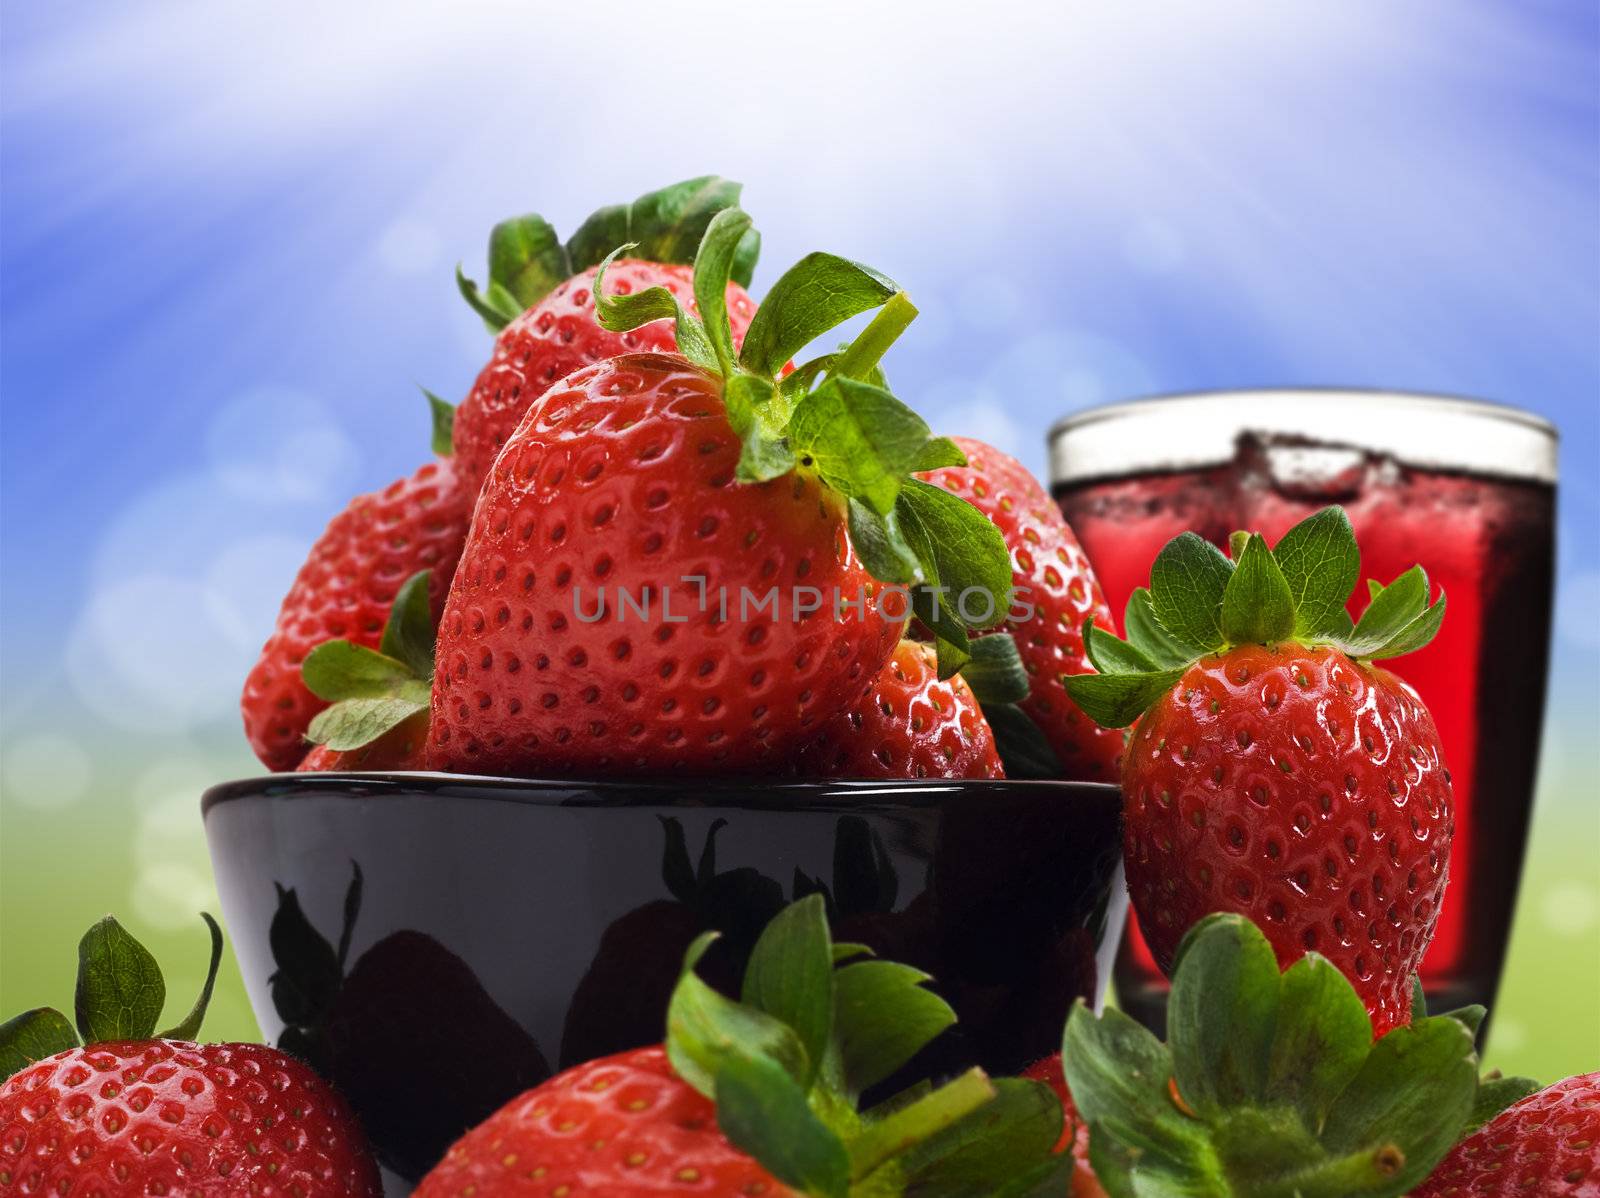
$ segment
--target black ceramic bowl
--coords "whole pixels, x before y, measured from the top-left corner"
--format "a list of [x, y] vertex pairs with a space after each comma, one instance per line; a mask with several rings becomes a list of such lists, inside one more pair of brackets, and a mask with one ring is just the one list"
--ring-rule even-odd
[[386, 1167], [409, 1181], [426, 1171], [455, 1137], [517, 1093], [569, 1064], [661, 1039], [666, 1002], [688, 942], [709, 927], [724, 933], [700, 968], [712, 983], [733, 988], [758, 930], [784, 903], [817, 890], [826, 894], [835, 935], [926, 970], [961, 1018], [890, 1086], [975, 1065], [1011, 1073], [1055, 1049], [1071, 1001], [1099, 997], [1122, 920], [1118, 794], [1112, 786], [1039, 782], [763, 783], [640, 784], [524, 781], [425, 774], [303, 774], [265, 776], [208, 790], [202, 806], [222, 904], [253, 1006], [267, 1039], [311, 1059], [354, 1103]]

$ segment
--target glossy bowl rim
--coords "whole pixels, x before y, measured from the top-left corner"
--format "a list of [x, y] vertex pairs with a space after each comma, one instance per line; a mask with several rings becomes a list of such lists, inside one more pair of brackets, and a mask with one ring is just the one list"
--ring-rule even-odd
[[339, 771], [335, 772], [272, 773], [218, 783], [206, 789], [200, 799], [203, 817], [222, 804], [250, 799], [280, 801], [314, 798], [368, 800], [397, 795], [503, 802], [538, 808], [618, 809], [676, 807], [699, 809], [818, 811], [934, 807], [960, 794], [1032, 794], [1041, 798], [1054, 792], [1097, 795], [1120, 801], [1120, 788], [1113, 783], [1055, 780], [966, 779], [798, 780], [764, 778], [725, 778], [672, 782], [618, 779], [534, 779], [427, 772], [384, 771], [378, 772]]

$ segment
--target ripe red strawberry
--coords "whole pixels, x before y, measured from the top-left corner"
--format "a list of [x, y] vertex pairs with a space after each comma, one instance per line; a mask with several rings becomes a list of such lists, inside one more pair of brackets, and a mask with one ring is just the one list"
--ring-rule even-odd
[[[565, 281], [504, 328], [496, 338], [493, 355], [456, 411], [453, 433], [455, 458], [473, 490], [486, 478], [497, 456], [535, 400], [553, 385], [581, 367], [632, 352], [672, 352], [678, 348], [671, 322], [649, 324], [624, 332], [609, 331], [596, 322], [593, 296], [596, 265]], [[624, 295], [662, 286], [693, 310], [691, 269], [685, 266], [626, 259], [612, 263], [605, 278], [612, 293]], [[741, 286], [731, 282], [726, 287], [726, 303], [735, 346], [740, 345], [756, 306]]]
[[845, 1194], [898, 1198], [910, 1192], [995, 1193], [1001, 1183], [1059, 1174], [1050, 1152], [1054, 1129], [1040, 1127], [1031, 1082], [991, 1082], [976, 1068], [941, 1087], [861, 1113], [859, 1093], [890, 1076], [955, 1019], [947, 1004], [922, 986], [925, 974], [887, 961], [848, 959], [837, 966], [822, 895], [813, 895], [780, 912], [752, 948], [739, 1003], [722, 996], [693, 972], [712, 935], [701, 936], [690, 949], [668, 1010], [666, 1044], [631, 1050], [577, 1066], [519, 1096], [459, 1140], [416, 1190], [417, 1198], [503, 1198], [523, 1194], [628, 1198], [679, 1192], [726, 1198]]
[[[712, 220], [696, 263], [695, 290], [706, 324], [686, 314], [666, 289], [604, 299], [600, 320], [619, 331], [671, 317], [690, 356], [628, 355], [584, 367], [539, 397], [486, 480], [439, 632], [432, 719], [433, 759], [441, 768], [474, 772], [537, 773], [739, 772], [782, 764], [831, 713], [861, 698], [894, 648], [906, 604], [885, 602], [847, 534], [857, 507], [914, 504], [927, 513], [923, 553], [931, 563], [961, 536], [979, 547], [945, 568], [953, 577], [991, 567], [1000, 549], [999, 535], [968, 505], [908, 477], [912, 466], [943, 446], [893, 395], [846, 372], [867, 371], [908, 317], [901, 299], [857, 341], [870, 347], [810, 364], [778, 384], [776, 375], [795, 349], [847, 317], [897, 295], [881, 275], [828, 255], [811, 255], [777, 282], [735, 361], [726, 315], [720, 311], [731, 247], [749, 227], [745, 214], [727, 209]], [[812, 303], [818, 293], [841, 297], [838, 303]], [[838, 376], [804, 390], [829, 368]]]
[[1005, 776], [993, 734], [971, 689], [959, 674], [940, 681], [932, 645], [903, 639], [863, 699], [825, 721], [814, 741], [796, 757], [795, 771], [805, 777], [852, 779], [911, 778], [1001, 778]]
[[375, 649], [401, 583], [420, 570], [431, 569], [430, 600], [435, 614], [441, 610], [471, 519], [474, 492], [462, 485], [454, 463], [439, 458], [379, 492], [358, 496], [335, 518], [314, 545], [281, 606], [276, 627], [247, 678], [241, 702], [246, 735], [261, 761], [275, 771], [293, 770], [311, 748], [305, 737], [312, 719], [327, 706], [303, 682], [300, 667], [317, 645], [339, 637]]
[[1518, 1101], [1455, 1146], [1421, 1186], [1412, 1191], [1413, 1198], [1510, 1198], [1536, 1194], [1544, 1198], [1600, 1198], [1600, 1071], [1567, 1078]]
[[[381, 1198], [381, 1183], [359, 1126], [344, 1100], [304, 1064], [276, 1050], [253, 1044], [198, 1044], [190, 1042], [198, 1030], [220, 956], [221, 939], [214, 923], [211, 969], [200, 1001], [185, 1023], [156, 1039], [151, 1036], [165, 996], [158, 970], [146, 951], [109, 917], [84, 937], [77, 1003], [85, 1045], [79, 1048], [67, 1019], [50, 1009], [33, 1010], [0, 1027], [0, 1060], [11, 1075], [0, 1087], [0, 1194], [41, 1194], [112, 1198], [117, 1195], [270, 1195], [300, 1198]], [[104, 1039], [107, 1030], [124, 1030], [128, 1035]]]
[[[663, 323], [624, 331], [605, 330], [595, 319], [594, 278], [602, 258], [622, 242], [633, 242], [641, 252], [630, 260], [612, 262], [609, 278], [612, 292], [625, 294], [662, 286], [692, 307], [690, 263], [712, 217], [737, 203], [742, 186], [713, 175], [680, 182], [592, 214], [564, 244], [544, 219], [534, 214], [501, 222], [490, 234], [488, 283], [482, 291], [457, 271], [462, 295], [497, 336], [494, 355], [459, 408], [453, 436], [456, 457], [474, 495], [531, 403], [553, 384], [580, 367], [630, 352], [674, 351], [678, 348], [672, 325]], [[745, 291], [759, 251], [759, 238], [751, 229], [733, 251], [725, 300], [736, 346], [755, 308]]]
[[538, 1192], [621, 1197], [693, 1188], [696, 1193], [725, 1196], [763, 1195], [772, 1198], [794, 1194], [750, 1157], [732, 1146], [717, 1125], [714, 1103], [678, 1078], [661, 1046], [633, 1050], [582, 1064], [521, 1095], [460, 1139], [417, 1189], [416, 1198], [454, 1198], [469, 1192], [486, 1198], [517, 1193], [519, 1187], [543, 1186]]
[[923, 476], [972, 503], [1000, 528], [1010, 552], [1019, 613], [1032, 609], [1027, 618], [1008, 624], [1030, 681], [1028, 695], [1019, 705], [1043, 732], [1059, 761], [1061, 778], [1095, 781], [1115, 781], [1124, 741], [1120, 731], [1103, 728], [1081, 712], [1065, 690], [1064, 677], [1093, 672], [1083, 644], [1083, 622], [1092, 616], [1101, 629], [1112, 629], [1111, 613], [1089, 561], [1058, 508], [1035, 479], [1018, 461], [982, 442], [960, 437], [951, 438], [966, 455], [968, 465], [931, 471]]
[[1089, 1127], [1076, 1108], [1065, 1078], [1061, 1056], [1057, 1053], [1036, 1063], [1023, 1072], [1022, 1077], [1049, 1085], [1062, 1105], [1064, 1120], [1062, 1135], [1055, 1148], [1058, 1153], [1070, 1150], [1075, 1164], [1071, 1194], [1073, 1198], [1105, 1198], [1105, 1192], [1095, 1177], [1089, 1159]]
[[1155, 960], [1168, 971], [1184, 931], [1209, 911], [1236, 911], [1259, 922], [1284, 964], [1313, 949], [1331, 959], [1357, 985], [1379, 1036], [1408, 1021], [1412, 978], [1430, 940], [1444, 889], [1454, 819], [1450, 785], [1433, 720], [1413, 689], [1372, 661], [1408, 652], [1431, 640], [1444, 613], [1443, 598], [1429, 608], [1427, 579], [1418, 567], [1381, 589], [1354, 627], [1343, 606], [1359, 572], [1359, 552], [1343, 510], [1329, 507], [1290, 531], [1271, 552], [1260, 535], [1234, 537], [1235, 561], [1188, 533], [1166, 546], [1152, 569], [1152, 587], [1130, 602], [1127, 644], [1094, 627], [1089, 633], [1089, 652], [1102, 674], [1069, 683], [1081, 706], [1110, 727], [1137, 720], [1123, 769], [1125, 856], [1130, 894]]

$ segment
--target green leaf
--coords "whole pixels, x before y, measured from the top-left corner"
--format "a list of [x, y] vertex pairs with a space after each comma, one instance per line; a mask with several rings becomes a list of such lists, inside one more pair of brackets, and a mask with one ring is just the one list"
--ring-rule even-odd
[[767, 1013], [736, 1003], [713, 990], [693, 972], [692, 964], [715, 937], [708, 933], [691, 945], [685, 967], [669, 1002], [666, 1047], [673, 1067], [685, 1081], [707, 1097], [716, 1098], [716, 1074], [734, 1057], [765, 1057], [774, 1062], [798, 1082], [811, 1072], [805, 1049], [795, 1030]]
[[515, 300], [519, 314], [537, 302], [574, 273], [554, 228], [539, 215], [530, 214], [500, 222], [491, 231], [489, 245], [489, 275], [491, 283], [503, 288]]
[[1220, 1165], [1205, 1124], [1182, 1113], [1172, 1101], [1168, 1086], [1174, 1068], [1168, 1050], [1156, 1037], [1119, 1010], [1109, 1009], [1097, 1020], [1080, 999], [1069, 1015], [1062, 1051], [1064, 1071], [1075, 1105], [1092, 1126], [1091, 1159], [1102, 1185], [1113, 1195], [1135, 1194], [1133, 1174], [1136, 1163], [1153, 1161], [1167, 1176], [1188, 1177], [1202, 1186], [1191, 1193], [1229, 1195], [1222, 1182]]
[[819, 893], [789, 905], [769, 922], [753, 948], [742, 984], [741, 1002], [774, 1017], [793, 1029], [806, 1051], [808, 1072], [798, 1080], [808, 1087], [829, 1046], [834, 1012], [832, 949], [825, 904]]
[[1067, 676], [1062, 680], [1070, 698], [1082, 711], [1104, 727], [1113, 728], [1126, 727], [1134, 722], [1184, 676], [1185, 669], [1180, 667], [1168, 670], [1133, 674], [1092, 674]]
[[453, 434], [455, 406], [424, 388], [423, 393], [429, 403], [432, 421], [431, 449], [437, 456], [446, 457], [453, 453]]
[[[1463, 1024], [1472, 1035], [1476, 1038], [1487, 1015], [1487, 1008], [1480, 1004], [1471, 1004], [1442, 1013], [1439, 1017], [1452, 1018]], [[1414, 1014], [1413, 1022], [1417, 1021]]]
[[1304, 639], [1314, 639], [1334, 630], [1360, 574], [1361, 554], [1350, 522], [1343, 508], [1331, 505], [1306, 518], [1285, 533], [1271, 552], [1288, 586], [1294, 611], [1294, 633]]
[[1463, 1134], [1469, 1134], [1491, 1121], [1510, 1106], [1542, 1088], [1538, 1082], [1530, 1078], [1514, 1076], [1485, 1079], [1479, 1085]]
[[912, 478], [903, 484], [895, 509], [903, 533], [921, 562], [925, 582], [945, 589], [942, 595], [935, 594], [941, 610], [949, 613], [964, 628], [979, 632], [1003, 621], [1010, 607], [1012, 595], [1011, 561], [1004, 539], [998, 528], [972, 504], [939, 487]]
[[109, 914], [89, 929], [80, 942], [75, 1007], [78, 1030], [86, 1044], [116, 1040], [140, 1040], [151, 1036], [165, 1003], [165, 984], [155, 958]]
[[1273, 644], [1288, 638], [1295, 631], [1295, 611], [1288, 583], [1261, 534], [1251, 534], [1224, 589], [1220, 624], [1223, 635], [1230, 644]]
[[20, 1014], [0, 1025], [0, 1080], [8, 1078], [40, 1060], [78, 1046], [79, 1040], [67, 1018], [53, 1008], [37, 1008]]
[[211, 999], [223, 949], [223, 939], [221, 931], [215, 920], [207, 913], [201, 911], [201, 917], [210, 933], [210, 958], [206, 977], [195, 1003], [184, 1019], [166, 1031], [159, 1033], [159, 1038], [186, 1041], [192, 1041], [197, 1038], [208, 1006]]
[[835, 1009], [830, 1069], [845, 1092], [855, 1095], [890, 1076], [926, 1045], [956, 1021], [956, 1015], [943, 998], [921, 986], [930, 976], [909, 966], [887, 961], [865, 960], [839, 967], [834, 976]]
[[1178, 641], [1155, 618], [1150, 591], [1142, 587], [1132, 592], [1125, 607], [1123, 625], [1126, 641], [1149, 658], [1155, 668], [1167, 669], [1190, 665], [1197, 655], [1191, 648]]
[[969, 645], [970, 660], [962, 667], [961, 674], [981, 704], [1016, 704], [1027, 698], [1029, 691], [1029, 680], [1013, 638], [1008, 633], [995, 633], [974, 639]]
[[1427, 576], [1421, 566], [1414, 566], [1376, 593], [1341, 646], [1351, 657], [1365, 657], [1382, 650], [1427, 613], [1429, 590]]
[[1389, 1186], [1382, 1193], [1401, 1194], [1423, 1180], [1456, 1141], [1471, 1111], [1477, 1088], [1477, 1064], [1472, 1035], [1455, 1019], [1434, 1016], [1391, 1031], [1374, 1045], [1363, 1066], [1329, 1112], [1320, 1139], [1330, 1155], [1370, 1156], [1385, 1145], [1397, 1146], [1405, 1158], [1402, 1166], [1388, 1175]]
[[430, 570], [424, 569], [410, 576], [397, 591], [380, 642], [381, 656], [406, 664], [414, 678], [432, 680], [435, 655], [435, 630], [429, 598]]
[[480, 291], [477, 284], [467, 277], [459, 264], [455, 275], [458, 291], [466, 302], [481, 317], [490, 333], [497, 333], [521, 315], [522, 309], [514, 297], [502, 286], [491, 281], [485, 291]]
[[1273, 948], [1252, 922], [1237, 915], [1211, 915], [1192, 926], [1179, 949], [1180, 968], [1175, 969], [1168, 1009], [1168, 1037], [1178, 1089], [1192, 1108], [1205, 1118], [1215, 1119], [1227, 1108], [1259, 1102], [1265, 1090], [1280, 999], [1279, 971]]
[[731, 426], [741, 440], [741, 454], [735, 477], [742, 482], [760, 482], [783, 476], [795, 467], [795, 455], [777, 427], [781, 422], [782, 397], [772, 382], [740, 371], [728, 377], [724, 384], [724, 403]]
[[1446, 610], [1446, 598], [1442, 589], [1437, 601], [1424, 612], [1405, 626], [1380, 648], [1366, 655], [1373, 660], [1391, 659], [1418, 650], [1432, 641], [1440, 629]]
[[[952, 621], [935, 639], [936, 663], [936, 676], [941, 681], [946, 681], [960, 672], [971, 660], [971, 639], [965, 628]], [[930, 604], [933, 598], [926, 588], [919, 588], [913, 600], [918, 598]], [[956, 635], [956, 640], [945, 639], [952, 633]], [[938, 619], [936, 612], [927, 619]]]
[[719, 360], [703, 326], [677, 300], [665, 287], [658, 286], [627, 294], [607, 294], [604, 285], [606, 271], [614, 259], [637, 247], [630, 243], [625, 243], [612, 250], [599, 265], [594, 284], [595, 320], [605, 329], [616, 332], [628, 331], [660, 319], [672, 319], [675, 323], [675, 337], [678, 351], [695, 364], [708, 371], [719, 370]]
[[854, 498], [848, 500], [848, 530], [851, 545], [869, 573], [880, 581], [896, 585], [908, 584], [916, 579], [919, 567], [917, 556], [900, 531], [896, 514], [881, 515], [866, 504]]
[[350, 751], [370, 744], [411, 717], [427, 711], [430, 705], [429, 684], [414, 681], [406, 684], [401, 693], [387, 698], [357, 698], [340, 701], [325, 709], [312, 719], [307, 730], [307, 739], [336, 751]]
[[788, 425], [788, 441], [801, 464], [812, 467], [829, 486], [885, 515], [893, 511], [900, 490], [931, 437], [927, 424], [904, 403], [887, 391], [851, 379], [831, 378], [798, 402]]
[[916, 1144], [905, 1156], [906, 1198], [954, 1198], [1005, 1193], [1004, 1185], [1047, 1164], [1062, 1131], [1063, 1117], [1060, 1101], [1047, 1085], [1022, 1079], [994, 1079], [994, 1098], [943, 1131]]
[[694, 261], [693, 286], [701, 323], [709, 338], [722, 374], [727, 377], [733, 373], [734, 351], [726, 304], [726, 290], [740, 240], [753, 226], [750, 216], [736, 208], [726, 208], [716, 213], [708, 224]]
[[[567, 252], [573, 274], [599, 262], [617, 246], [627, 242], [637, 243], [638, 257], [660, 263], [691, 264], [712, 219], [722, 210], [737, 207], [742, 189], [738, 183], [715, 176], [705, 176], [677, 183], [642, 195], [630, 204], [607, 206], [590, 215], [568, 241]], [[748, 288], [759, 251], [760, 237], [752, 228], [743, 235], [733, 261], [732, 279]]]
[[925, 445], [913, 467], [914, 472], [921, 473], [943, 468], [967, 466], [968, 462], [966, 455], [952, 439], [943, 436], [933, 438]]
[[1371, 1046], [1371, 1021], [1361, 1000], [1345, 976], [1321, 954], [1310, 953], [1301, 959], [1282, 975], [1281, 994], [1265, 1087], [1265, 1101], [1291, 1106], [1307, 1128], [1321, 1128], [1331, 1106], [1359, 1070]]
[[1157, 663], [1136, 646], [1120, 639], [1110, 632], [1098, 627], [1092, 615], [1085, 619], [1082, 631], [1087, 657], [1100, 674], [1135, 674], [1160, 672]]
[[416, 681], [417, 675], [407, 663], [394, 657], [343, 639], [326, 641], [312, 650], [302, 664], [302, 678], [313, 694], [332, 703], [347, 699], [393, 697], [408, 683]]
[[989, 703], [983, 705], [983, 713], [993, 732], [1006, 777], [1011, 780], [1057, 780], [1065, 777], [1065, 770], [1052, 745], [1034, 720], [1018, 705]]
[[777, 280], [760, 305], [746, 333], [740, 356], [741, 365], [758, 374], [774, 377], [790, 358], [812, 341], [855, 315], [883, 304], [899, 290], [892, 281], [869, 267], [827, 253], [817, 252], [806, 256]]
[[844, 1198], [849, 1189], [849, 1159], [843, 1142], [810, 1108], [804, 1088], [780, 1066], [770, 1059], [734, 1053], [727, 1057], [716, 1072], [715, 1084], [718, 1124], [731, 1143], [754, 1158], [777, 1179], [808, 1194]]
[[1172, 539], [1161, 551], [1152, 566], [1150, 590], [1153, 614], [1172, 637], [1194, 651], [1190, 658], [1221, 647], [1225, 640], [1221, 626], [1222, 598], [1235, 566], [1216, 547], [1192, 532], [1185, 532]]

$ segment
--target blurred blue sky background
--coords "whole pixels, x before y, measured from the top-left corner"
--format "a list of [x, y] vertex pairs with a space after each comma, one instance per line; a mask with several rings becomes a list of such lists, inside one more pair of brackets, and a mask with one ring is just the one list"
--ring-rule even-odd
[[[108, 830], [103, 864], [117, 883], [93, 898], [161, 928], [184, 925], [210, 892], [192, 801], [203, 783], [256, 768], [236, 728], [235, 695], [305, 547], [347, 497], [410, 472], [428, 450], [421, 384], [458, 399], [489, 352], [489, 340], [450, 284], [457, 260], [480, 276], [487, 228], [504, 215], [537, 208], [567, 231], [594, 206], [704, 171], [739, 178], [766, 241], [757, 292], [791, 259], [819, 245], [875, 264], [906, 284], [924, 312], [889, 363], [898, 389], [942, 430], [988, 437], [1042, 470], [1044, 428], [1075, 408], [1150, 391], [1285, 383], [1354, 384], [1467, 393], [1524, 405], [1562, 428], [1561, 570], [1546, 789], [1600, 839], [1594, 740], [1600, 705], [1600, 11], [1582, 2], [1220, 0], [1215, 3], [676, 5], [67, 3], [3, 5], [0, 173], [0, 656], [0, 741], [12, 855], [23, 831], [70, 811]], [[1600, 922], [1592, 869], [1557, 904], [1582, 935]]]

